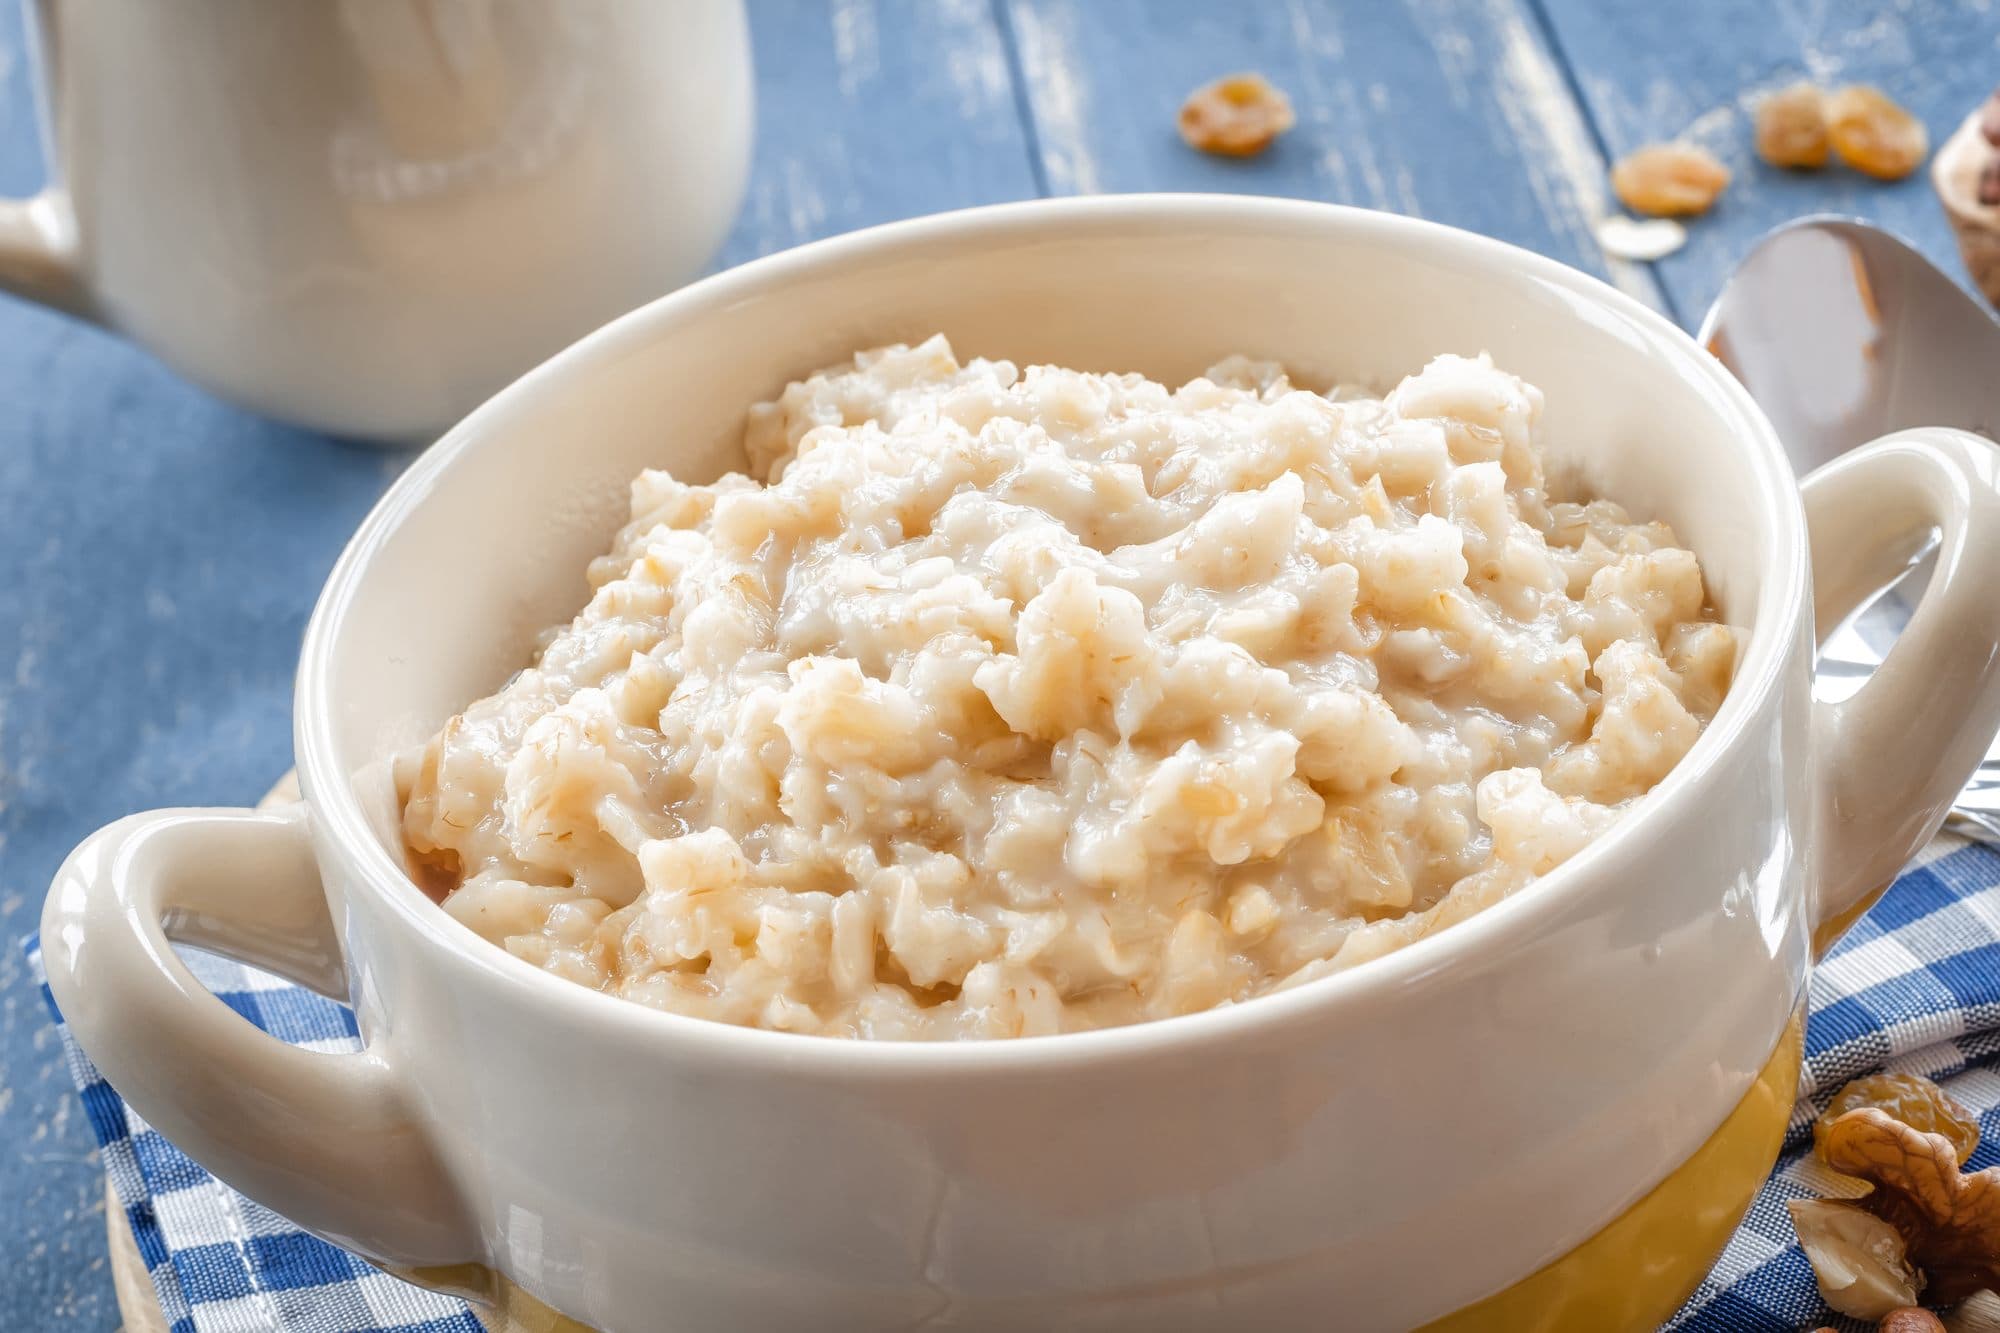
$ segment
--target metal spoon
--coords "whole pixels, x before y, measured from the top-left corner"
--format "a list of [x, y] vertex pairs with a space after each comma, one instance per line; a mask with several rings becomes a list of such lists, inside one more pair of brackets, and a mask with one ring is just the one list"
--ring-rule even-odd
[[[1744, 383], [1771, 421], [1799, 475], [1887, 432], [1922, 425], [1956, 426], [1994, 437], [2000, 428], [2000, 320], [1912, 247], [1886, 231], [1852, 219], [1822, 215], [1800, 219], [1767, 233], [1736, 268], [1708, 312], [1698, 338]], [[1859, 688], [1901, 630], [1930, 574], [1929, 550], [1831, 636], [1821, 651], [1816, 693], [1837, 700]], [[1952, 830], [2000, 846], [2000, 741], [1953, 806]]]

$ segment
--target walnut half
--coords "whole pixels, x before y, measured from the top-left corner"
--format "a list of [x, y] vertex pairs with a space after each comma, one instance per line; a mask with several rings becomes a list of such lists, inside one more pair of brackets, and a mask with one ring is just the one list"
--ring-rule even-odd
[[1985, 1289], [2000, 1288], [2000, 1166], [1975, 1173], [1962, 1173], [1951, 1138], [1913, 1128], [1874, 1107], [1862, 1107], [1834, 1119], [1818, 1144], [1827, 1166], [1875, 1186], [1859, 1205], [1894, 1226], [1907, 1245], [1908, 1258], [1926, 1275], [1932, 1302], [1950, 1304]]

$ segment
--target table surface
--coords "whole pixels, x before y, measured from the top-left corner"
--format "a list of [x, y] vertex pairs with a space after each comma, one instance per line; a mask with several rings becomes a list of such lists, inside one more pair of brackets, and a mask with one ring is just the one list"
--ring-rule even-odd
[[[1847, 211], [1894, 227], [1957, 273], [1956, 252], [1923, 176], [1887, 187], [1845, 172], [1788, 177], [1748, 153], [1748, 107], [1758, 92], [1800, 78], [1878, 82], [1914, 108], [1940, 140], [1999, 74], [2000, 17], [1987, 0], [1692, 0], [1614, 5], [1594, 0], [1409, 0], [1357, 6], [1333, 0], [750, 0], [758, 66], [759, 136], [750, 194], [718, 266], [854, 227], [947, 208], [1040, 195], [1164, 189], [1291, 195], [1399, 211], [1486, 232], [1603, 276], [1691, 326], [1751, 239], [1776, 222], [1810, 211]], [[117, 1325], [91, 1137], [13, 940], [35, 927], [44, 889], [64, 853], [94, 826], [134, 810], [168, 804], [250, 804], [290, 762], [290, 695], [297, 644], [321, 579], [368, 506], [409, 460], [264, 423], [210, 398], [108, 335], [0, 298], [0, 655], [0, 787], [0, 996], [0, 1328], [99, 1329]], [[1738, 175], [1683, 251], [1652, 267], [1607, 261], [1592, 238], [1609, 159], [1645, 141], [1685, 134], [1713, 146]], [[1258, 160], [1211, 160], [1184, 149], [1172, 131], [1174, 109], [1192, 86], [1232, 69], [1260, 69], [1293, 96], [1300, 125]], [[0, 193], [26, 193], [43, 177], [19, 11], [0, 3]]]

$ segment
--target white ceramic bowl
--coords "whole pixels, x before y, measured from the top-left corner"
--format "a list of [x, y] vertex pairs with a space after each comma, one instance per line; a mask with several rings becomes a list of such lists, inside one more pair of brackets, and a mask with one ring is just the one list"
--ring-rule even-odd
[[[2000, 719], [2000, 601], [1966, 571], [2000, 568], [1994, 452], [1968, 435], [1916, 431], [1848, 458], [1797, 489], [1766, 421], [1722, 367], [1666, 321], [1586, 276], [1493, 241], [1402, 218], [1282, 200], [1144, 196], [1013, 205], [923, 219], [811, 245], [707, 280], [616, 321], [502, 392], [414, 466], [369, 518], [331, 576], [304, 645], [296, 714], [304, 805], [285, 813], [158, 811], [114, 824], [78, 849], [51, 890], [43, 937], [53, 991], [86, 1051], [147, 1120], [232, 1184], [318, 1232], [434, 1281], [497, 1273], [562, 1311], [606, 1328], [798, 1328], [1144, 1326], [1409, 1326], [1448, 1316], [1494, 1328], [1529, 1301], [1540, 1327], [1607, 1327], [1661, 1317], [1697, 1278], [1775, 1154], [1795, 1071], [1797, 1015], [1813, 942], [1852, 916], [1931, 832]], [[1750, 630], [1734, 689], [1693, 752], [1617, 829], [1536, 885], [1474, 919], [1357, 970], [1237, 1007], [1137, 1027], [989, 1044], [877, 1045], [724, 1027], [631, 1005], [540, 973], [447, 919], [404, 875], [382, 762], [523, 664], [534, 632], [582, 603], [582, 569], [622, 519], [627, 480], [649, 463], [700, 481], [734, 465], [745, 405], [855, 348], [942, 331], [964, 352], [1181, 379], [1235, 350], [1280, 359], [1307, 377], [1390, 383], [1440, 351], [1488, 352], [1544, 391], [1555, 465], [1674, 530], [1699, 553], [1723, 617]], [[368, 1045], [360, 1055], [309, 1054], [262, 1036], [202, 991], [167, 949], [166, 932], [276, 967], [353, 1002]], [[1824, 630], [1935, 526], [1944, 531], [1940, 573], [1878, 678], [1837, 708], [1811, 700], [1815, 615]]]

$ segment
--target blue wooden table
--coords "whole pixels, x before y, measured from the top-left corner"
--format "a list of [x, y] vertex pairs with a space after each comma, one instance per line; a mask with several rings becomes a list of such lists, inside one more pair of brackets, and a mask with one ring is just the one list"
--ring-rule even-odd
[[[1913, 106], [1939, 141], [2000, 76], [2000, 16], [1984, 0], [1603, 2], [1599, 0], [1210, 0], [751, 0], [759, 72], [759, 143], [750, 193], [721, 265], [855, 227], [939, 209], [1046, 194], [1161, 189], [1283, 194], [1397, 210], [1490, 233], [1598, 274], [1692, 325], [1746, 244], [1766, 227], [1803, 212], [1839, 209], [1890, 224], [1956, 271], [1956, 253], [1924, 177], [1885, 187], [1844, 172], [1789, 177], [1760, 166], [1748, 152], [1748, 107], [1756, 92], [1804, 77], [1878, 82]], [[145, 806], [253, 802], [290, 763], [290, 690], [296, 647], [318, 585], [350, 531], [407, 460], [259, 422], [180, 383], [141, 353], [90, 329], [0, 299], [0, 939], [0, 1243], [0, 1329], [112, 1329], [118, 1320], [106, 1270], [101, 1173], [44, 1013], [11, 940], [34, 928], [46, 882], [70, 845], [100, 823]], [[1640, 143], [1686, 133], [1712, 146], [1739, 178], [1684, 251], [1653, 267], [1607, 261], [1591, 225], [1606, 208], [1606, 161]], [[1174, 109], [1196, 83], [1241, 68], [1259, 69], [1292, 94], [1301, 123], [1263, 158], [1231, 162], [1194, 155], [1172, 133]], [[0, 2], [0, 193], [27, 193], [42, 177], [19, 16]]]

